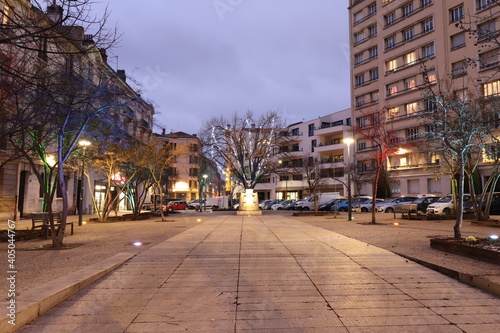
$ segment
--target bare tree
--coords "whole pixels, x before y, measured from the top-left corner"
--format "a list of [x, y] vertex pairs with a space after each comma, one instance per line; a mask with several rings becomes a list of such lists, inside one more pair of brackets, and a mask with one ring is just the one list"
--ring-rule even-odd
[[460, 238], [463, 219], [463, 204], [464, 186], [466, 179], [466, 165], [475, 164], [471, 159], [480, 156], [485, 144], [485, 139], [489, 137], [492, 115], [488, 110], [485, 99], [479, 98], [478, 93], [470, 89], [456, 90], [449, 80], [443, 79], [438, 84], [430, 86], [427, 99], [432, 106], [422, 115], [426, 121], [428, 143], [429, 150], [440, 154], [449, 166], [452, 175], [456, 175], [457, 182], [456, 210], [456, 221], [454, 227], [454, 238]]
[[[384, 181], [383, 187], [386, 192], [384, 196], [391, 195], [387, 192], [389, 189], [387, 170], [387, 160], [388, 156], [395, 153], [398, 149], [397, 145], [401, 144], [387, 122], [387, 110], [383, 109], [381, 110], [370, 110], [363, 116], [358, 118], [354, 130], [357, 138], [361, 143], [362, 150], [369, 152], [369, 158], [364, 160], [358, 160], [356, 173], [360, 176], [364, 173], [364, 179], [369, 179], [372, 184], [372, 216], [371, 223], [376, 224], [376, 199], [381, 187], [382, 181]], [[358, 153], [360, 146], [358, 145]]]
[[322, 192], [325, 187], [327, 183], [327, 176], [322, 173], [326, 170], [321, 168], [321, 161], [319, 157], [314, 157], [309, 154], [305, 154], [301, 160], [302, 164], [300, 168], [297, 168], [297, 171], [301, 171], [307, 183], [309, 193], [313, 195], [314, 207], [315, 213], [318, 209], [318, 195]]
[[205, 156], [213, 161], [223, 170], [229, 169], [232, 176], [236, 178], [245, 189], [253, 189], [259, 181], [276, 169], [277, 163], [275, 156], [286, 137], [283, 133], [284, 126], [278, 111], [271, 111], [257, 118], [249, 111], [243, 117], [236, 114], [229, 118], [222, 116], [214, 118], [203, 124], [200, 136]]

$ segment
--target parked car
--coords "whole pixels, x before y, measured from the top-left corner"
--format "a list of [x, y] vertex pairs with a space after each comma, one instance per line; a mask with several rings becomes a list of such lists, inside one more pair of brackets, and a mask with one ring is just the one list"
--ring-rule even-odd
[[[360, 212], [371, 212], [372, 210], [373, 204], [372, 206], [373, 200], [374, 199], [370, 199], [365, 202], [355, 206], [355, 207], [352, 208], [353, 211]], [[385, 200], [383, 199], [376, 198], [376, 204], [385, 202]]]
[[188, 207], [187, 208], [192, 210], [196, 210], [199, 206], [202, 199], [195, 199], [197, 200], [193, 200], [188, 203]]
[[294, 210], [296, 205], [301, 203], [302, 200], [297, 200], [295, 201], [290, 203], [286, 205], [283, 209], [286, 210]]
[[165, 211], [182, 210], [186, 210], [188, 206], [187, 202], [183, 201], [170, 201], [167, 205], [163, 206], [163, 210]]
[[291, 203], [295, 201], [297, 201], [293, 199], [288, 199], [290, 200], [285, 200], [278, 203], [272, 205], [271, 208], [273, 210], [283, 210], [285, 206], [287, 206]]
[[263, 209], [266, 210], [271, 210], [272, 205], [276, 204], [282, 201], [283, 200], [274, 199], [276, 200], [271, 200], [267, 203], [265, 204]]
[[347, 199], [340, 198], [342, 199], [332, 199], [329, 201], [321, 205], [319, 205], [318, 210], [319, 211], [330, 211], [331, 207], [336, 204], [339, 204], [345, 201], [347, 201]]
[[[340, 203], [331, 206], [330, 210], [332, 211], [347, 212], [348, 210], [348, 200], [346, 199]], [[351, 202], [351, 212], [358, 204], [362, 204], [371, 199], [370, 197], [361, 197], [357, 198], [353, 198]]]
[[[340, 197], [339, 193], [331, 192], [333, 193], [321, 193], [317, 194], [317, 199], [318, 207], [332, 199], [340, 199]], [[312, 210], [314, 210], [314, 198], [311, 194], [299, 204], [295, 206], [295, 209], [307, 211]]]
[[[497, 192], [493, 193], [490, 206], [489, 215], [500, 215], [500, 192]], [[464, 201], [463, 207], [464, 209], [464, 213], [474, 213], [474, 211], [471, 198], [470, 200]], [[484, 200], [481, 205], [482, 211], [485, 211], [486, 204], [486, 200]], [[479, 201], [478, 204], [479, 206]]]
[[265, 205], [273, 200], [263, 200], [259, 202], [259, 207], [260, 209], [264, 209]]
[[409, 203], [417, 199], [419, 197], [409, 196], [403, 196], [401, 197], [393, 198], [386, 200], [386, 201], [376, 205], [377, 211], [379, 212], [392, 213], [397, 212], [401, 212], [402, 210], [402, 205], [406, 203]]
[[[413, 201], [409, 204], [403, 204], [402, 210], [406, 212], [415, 213], [422, 215], [425, 215], [428, 207], [431, 204], [439, 200], [440, 198], [441, 197], [433, 196], [427, 196], [429, 197], [424, 197], [418, 198]], [[405, 206], [408, 206], [412, 208], [406, 211]]]
[[[449, 195], [442, 197], [437, 201], [429, 205], [426, 212], [429, 215], [450, 215], [452, 212], [454, 204], [453, 201], [453, 197], [450, 193]], [[463, 194], [464, 202], [468, 200], [470, 200], [470, 194]]]

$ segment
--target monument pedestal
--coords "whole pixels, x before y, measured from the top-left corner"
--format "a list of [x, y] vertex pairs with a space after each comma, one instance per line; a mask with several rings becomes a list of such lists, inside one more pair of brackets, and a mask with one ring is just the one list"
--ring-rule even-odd
[[259, 209], [258, 202], [258, 194], [253, 192], [253, 189], [247, 189], [245, 193], [241, 193], [240, 196], [240, 204], [239, 209], [237, 213], [237, 215], [243, 215], [250, 216], [262, 215], [262, 211]]

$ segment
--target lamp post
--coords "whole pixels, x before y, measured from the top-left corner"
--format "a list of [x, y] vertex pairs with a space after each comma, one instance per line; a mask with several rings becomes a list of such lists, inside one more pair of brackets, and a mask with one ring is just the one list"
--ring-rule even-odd
[[85, 140], [80, 140], [79, 143], [80, 146], [83, 147], [82, 161], [81, 178], [81, 184], [79, 194], [79, 204], [78, 211], [79, 213], [78, 226], [82, 226], [83, 224], [83, 218], [82, 209], [83, 205], [84, 181], [85, 157], [86, 153], [86, 148], [91, 144], [89, 141]]
[[209, 175], [205, 174], [203, 176], [204, 181], [203, 182], [204, 195], [203, 206], [203, 211], [206, 211], [206, 207], [207, 191], [207, 180], [208, 176]]
[[351, 207], [352, 203], [351, 192], [351, 162], [350, 149], [350, 145], [355, 141], [351, 138], [346, 138], [342, 141], [347, 145], [347, 170], [348, 168], [347, 175], [347, 181], [348, 211], [348, 221], [352, 221], [352, 211]]

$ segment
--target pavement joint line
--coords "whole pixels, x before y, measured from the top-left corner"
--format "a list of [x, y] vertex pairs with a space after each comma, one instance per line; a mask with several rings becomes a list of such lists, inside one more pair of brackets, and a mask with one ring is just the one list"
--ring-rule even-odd
[[480, 275], [475, 275], [463, 273], [456, 270], [451, 269], [447, 268], [422, 260], [417, 259], [406, 255], [395, 252], [392, 252], [400, 256], [441, 273], [453, 278], [459, 281], [492, 294], [500, 297], [500, 284], [490, 280]]
[[[10, 333], [15, 331], [30, 322], [79, 291], [117, 268], [138, 254], [136, 253], [120, 253], [68, 274], [55, 279], [26, 291], [15, 298], [16, 303], [15, 325], [9, 324], [10, 317], [6, 316], [0, 320], [0, 332], [5, 333]], [[0, 302], [0, 306], [7, 305], [8, 302]]]

